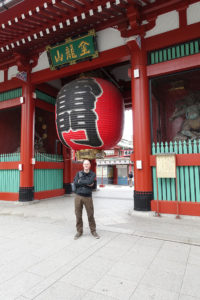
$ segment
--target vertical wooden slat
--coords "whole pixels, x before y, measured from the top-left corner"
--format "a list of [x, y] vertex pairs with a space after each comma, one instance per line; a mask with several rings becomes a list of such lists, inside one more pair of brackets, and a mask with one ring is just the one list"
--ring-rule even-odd
[[[200, 168], [199, 166], [195, 166], [194, 168], [195, 182], [195, 190], [196, 202], [200, 202]], [[198, 141], [194, 140], [194, 153], [198, 153], [197, 142]], [[199, 147], [200, 145], [200, 139], [199, 141]]]
[[[195, 202], [195, 188], [194, 183], [195, 185], [194, 172], [194, 167], [192, 166], [190, 166], [189, 169], [190, 186], [190, 196], [191, 202]], [[188, 153], [193, 153], [192, 145], [191, 140], [189, 140], [188, 145]]]
[[[166, 189], [167, 197], [166, 195], [167, 199], [167, 200], [171, 200], [171, 186], [170, 181], [171, 179], [170, 178], [166, 178]], [[169, 143], [165, 142], [165, 153], [169, 153], [170, 152], [169, 149], [168, 144]]]
[[[152, 168], [153, 178], [153, 199], [156, 200], [157, 200], [157, 189], [156, 174], [156, 167], [154, 167]], [[152, 146], [152, 154], [154, 155], [156, 154], [155, 143], [153, 143]]]
[[179, 58], [180, 56], [180, 46], [178, 46], [180, 45], [176, 46], [176, 57]]
[[[162, 200], [167, 200], [166, 185], [166, 179], [164, 178], [161, 179], [162, 185]], [[161, 144], [161, 153], [165, 153], [164, 143], [162, 141]]]
[[172, 58], [171, 52], [171, 48], [168, 48], [167, 51], [168, 60], [171, 60]]
[[[160, 178], [159, 177], [157, 183], [158, 181], [158, 200], [162, 200], [162, 182]], [[159, 142], [158, 144], [157, 142], [156, 152], [157, 154], [161, 153], [160, 146]]]
[[[177, 186], [178, 192], [177, 190], [178, 199], [176, 199], [176, 195], [175, 197], [175, 200], [180, 200], [179, 201], [181, 200], [181, 186], [180, 182], [181, 180], [180, 178], [181, 176], [179, 167], [176, 167], [177, 175], [177, 179], [176, 177], [177, 182]], [[174, 145], [174, 152], [177, 154], [179, 154], [179, 151], [177, 142], [175, 140]]]
[[185, 48], [186, 56], [190, 55], [190, 52], [189, 49], [190, 51], [189, 47], [189, 43], [185, 43]]
[[[176, 190], [175, 179], [170, 179], [171, 194], [171, 200], [176, 200]], [[174, 152], [173, 148], [173, 144], [171, 141], [169, 144], [169, 152], [172, 153]]]
[[172, 59], [175, 59], [176, 58], [176, 54], [175, 47], [172, 47]]
[[[186, 166], [184, 168], [185, 173], [184, 171], [185, 175], [184, 173], [185, 177], [185, 195], [186, 199], [185, 197], [186, 202], [190, 202], [190, 183], [189, 172], [189, 168], [190, 167]], [[185, 140], [183, 143], [183, 153], [186, 154], [188, 153], [187, 146], [187, 144]]]
[[159, 58], [158, 51], [155, 51], [155, 63], [158, 63], [159, 62]]
[[[180, 176], [180, 201], [185, 201], [185, 180], [184, 167], [178, 167]], [[183, 152], [183, 148], [182, 141], [179, 141], [178, 146], [179, 154], [182, 154]]]

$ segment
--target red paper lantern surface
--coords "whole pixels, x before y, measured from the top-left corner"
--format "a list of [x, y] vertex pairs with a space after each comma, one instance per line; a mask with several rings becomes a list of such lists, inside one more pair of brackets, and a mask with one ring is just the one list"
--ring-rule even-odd
[[100, 78], [80, 78], [69, 83], [62, 87], [57, 97], [56, 104], [56, 125], [59, 138], [64, 145], [75, 150], [90, 149], [109, 149], [116, 145], [121, 139], [123, 131], [124, 107], [123, 99], [117, 88], [109, 82]]

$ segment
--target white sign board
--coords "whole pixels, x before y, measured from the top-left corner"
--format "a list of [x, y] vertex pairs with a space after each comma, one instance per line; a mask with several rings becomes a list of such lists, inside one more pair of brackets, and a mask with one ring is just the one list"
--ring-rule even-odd
[[157, 178], [176, 178], [176, 155], [174, 154], [159, 154], [157, 155], [156, 156], [156, 170]]

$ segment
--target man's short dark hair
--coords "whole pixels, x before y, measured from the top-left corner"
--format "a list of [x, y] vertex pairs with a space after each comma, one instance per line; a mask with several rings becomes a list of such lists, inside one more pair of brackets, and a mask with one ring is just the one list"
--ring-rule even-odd
[[88, 160], [91, 165], [91, 160], [87, 159], [84, 159], [83, 162], [83, 164], [86, 160], [87, 162]]

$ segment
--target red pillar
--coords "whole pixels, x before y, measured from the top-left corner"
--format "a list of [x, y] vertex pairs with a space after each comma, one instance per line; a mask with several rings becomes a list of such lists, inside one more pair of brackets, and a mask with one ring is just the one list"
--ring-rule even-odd
[[[96, 168], [97, 164], [96, 163], [96, 159], [92, 159], [94, 160], [91, 160], [91, 169], [96, 175]], [[95, 190], [97, 187], [97, 182], [96, 178], [94, 184], [93, 189]]]
[[150, 210], [150, 203], [153, 197], [152, 190], [152, 174], [150, 165], [151, 143], [150, 115], [149, 92], [149, 86], [146, 67], [147, 63], [147, 54], [144, 47], [144, 42], [142, 38], [141, 43], [141, 48], [137, 45], [136, 41], [132, 41], [128, 43], [129, 47], [131, 51], [131, 67], [132, 89], [132, 98], [133, 120], [134, 136], [133, 134], [134, 157], [134, 209], [136, 210], [145, 211]]
[[65, 194], [70, 194], [72, 193], [71, 180], [72, 160], [71, 162], [71, 149], [69, 149], [63, 146], [63, 154], [64, 162], [63, 179], [63, 186], [65, 190]]
[[19, 197], [19, 201], [30, 201], [34, 199], [34, 182], [33, 184], [34, 176], [34, 165], [32, 159], [34, 156], [34, 129], [35, 109], [35, 105], [33, 97], [33, 87], [30, 82], [30, 74], [28, 71], [27, 76], [27, 82], [23, 82], [22, 89], [23, 103], [21, 106], [21, 145], [20, 149], [21, 153], [21, 159], [22, 169], [20, 173], [20, 182]]
[[113, 184], [116, 184], [117, 186], [118, 182], [118, 170], [115, 164], [113, 167]]

